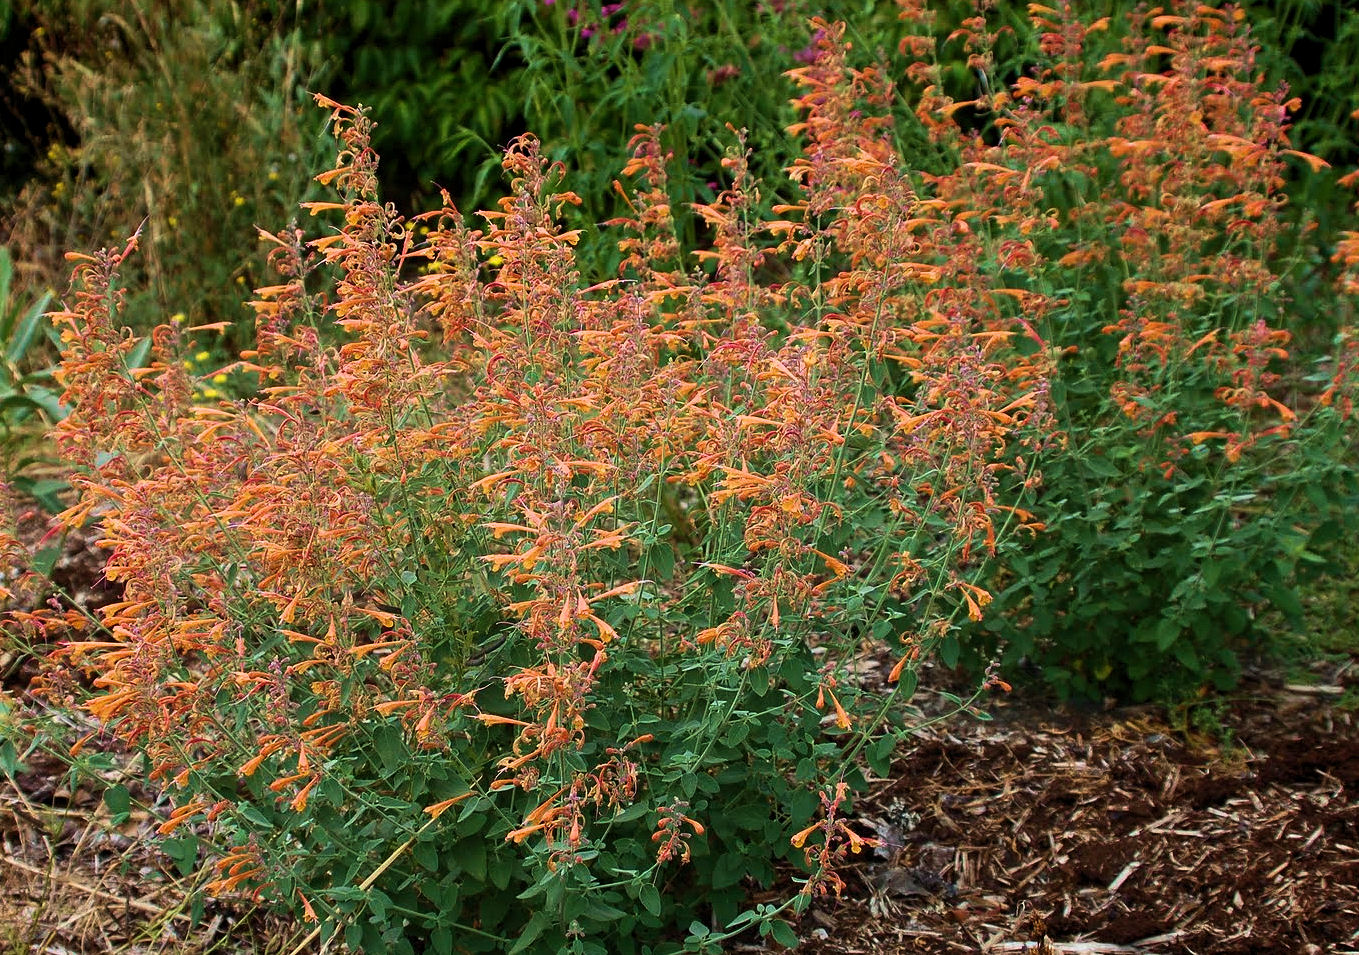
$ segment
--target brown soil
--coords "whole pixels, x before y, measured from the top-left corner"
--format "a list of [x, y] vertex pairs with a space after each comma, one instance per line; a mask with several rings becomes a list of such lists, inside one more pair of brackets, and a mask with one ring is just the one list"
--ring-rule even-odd
[[923, 739], [857, 807], [864, 827], [892, 845], [857, 868], [855, 884], [839, 902], [819, 903], [802, 920], [803, 952], [819, 954], [984, 952], [1095, 953], [1359, 953], [1359, 732], [1353, 712], [1332, 706], [1335, 693], [1258, 683], [1221, 721], [1230, 746], [1178, 733], [1151, 707], [1087, 716], [998, 703], [994, 723], [948, 724]]

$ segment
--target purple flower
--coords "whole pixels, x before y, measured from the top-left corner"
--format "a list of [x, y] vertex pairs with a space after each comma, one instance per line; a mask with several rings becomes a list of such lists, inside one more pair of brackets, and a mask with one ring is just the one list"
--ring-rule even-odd
[[803, 49], [794, 54], [794, 59], [800, 62], [809, 64], [815, 62], [818, 54], [817, 45], [824, 37], [826, 33], [822, 30], [817, 30], [813, 35], [808, 45]]

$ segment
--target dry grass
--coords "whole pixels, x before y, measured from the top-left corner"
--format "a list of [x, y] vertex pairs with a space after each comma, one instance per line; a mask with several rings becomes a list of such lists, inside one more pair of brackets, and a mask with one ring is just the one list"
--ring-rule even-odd
[[[161, 821], [153, 808], [136, 808], [116, 826], [101, 793], [110, 776], [75, 781], [56, 757], [39, 751], [28, 756], [20, 773], [0, 777], [0, 953], [159, 955], [204, 955], [208, 953], [270, 955], [292, 952], [307, 930], [245, 899], [207, 900], [194, 909], [194, 893], [201, 878], [183, 879], [153, 847], [152, 830]], [[132, 759], [115, 755], [115, 764], [129, 765]], [[121, 776], [122, 765], [112, 775]]]

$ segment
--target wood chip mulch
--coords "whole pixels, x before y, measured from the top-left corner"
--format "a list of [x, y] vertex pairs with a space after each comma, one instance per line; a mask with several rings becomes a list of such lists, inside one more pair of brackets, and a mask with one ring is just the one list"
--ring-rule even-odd
[[998, 705], [994, 723], [946, 722], [920, 739], [856, 810], [866, 834], [875, 834], [893, 846], [858, 866], [844, 899], [819, 903], [801, 919], [802, 951], [810, 954], [1011, 952], [1170, 955], [1202, 953], [1359, 953], [1359, 732], [1354, 715], [1308, 687], [1273, 687], [1239, 703], [1222, 720], [1232, 739], [1223, 747], [1185, 738], [1151, 708], [1084, 716]]

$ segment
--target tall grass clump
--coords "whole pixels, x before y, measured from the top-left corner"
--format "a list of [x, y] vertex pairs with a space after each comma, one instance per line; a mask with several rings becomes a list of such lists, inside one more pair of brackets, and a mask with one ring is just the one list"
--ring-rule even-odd
[[[59, 285], [64, 275], [63, 249], [98, 247], [143, 220], [141, 255], [127, 266], [130, 294], [122, 318], [143, 333], [163, 315], [183, 313], [191, 324], [221, 322], [233, 327], [248, 315], [243, 304], [265, 274], [265, 253], [256, 242], [255, 225], [284, 221], [306, 194], [312, 168], [324, 159], [320, 126], [301, 89], [317, 76], [319, 58], [295, 27], [298, 4], [196, 0], [170, 6], [145, 0], [33, 0], [24, 13], [33, 28], [9, 82], [51, 114], [45, 149], [18, 195], [0, 207], [0, 226], [17, 256], [50, 285]], [[212, 350], [214, 340], [206, 335], [201, 344]]]
[[[582, 274], [562, 213], [580, 201], [534, 137], [515, 139], [502, 159], [511, 192], [476, 224], [451, 204], [407, 220], [379, 198], [369, 117], [325, 98], [340, 144], [336, 165], [317, 179], [335, 195], [308, 207], [329, 229], [262, 233], [279, 280], [256, 291], [256, 340], [231, 369], [259, 383], [252, 399], [206, 399], [185, 352], [196, 328], [167, 319], [153, 330], [145, 367], [134, 367], [119, 276], [146, 237], [73, 259], [74, 283], [56, 322], [66, 347], [59, 377], [69, 414], [57, 431], [79, 496], [65, 522], [102, 521], [108, 574], [125, 592], [79, 635], [62, 635], [75, 612], [14, 613], [11, 623], [51, 651], [40, 689], [55, 706], [80, 707], [144, 756], [150, 778], [174, 803], [160, 830], [210, 871], [213, 892], [252, 892], [292, 908], [322, 935], [363, 951], [706, 952], [743, 930], [793, 941], [782, 914], [843, 885], [837, 864], [872, 843], [847, 816], [854, 792], [913, 728], [906, 710], [921, 659], [992, 598], [977, 580], [985, 558], [1032, 516], [1013, 502], [1033, 473], [1013, 457], [1047, 429], [1047, 350], [1030, 323], [1050, 305], [1042, 294], [1007, 289], [988, 211], [963, 213], [911, 174], [890, 146], [886, 74], [847, 66], [841, 28], [821, 23], [817, 48], [795, 75], [805, 153], [791, 168], [797, 198], [764, 222], [743, 136], [734, 131], [718, 195], [695, 208], [711, 239], [692, 255], [677, 241], [664, 129], [640, 127], [619, 189], [627, 212], [612, 223], [623, 262], [615, 276]], [[802, 884], [783, 902], [746, 907], [746, 891], [784, 872]], [[782, 284], [755, 280], [782, 262]]]

